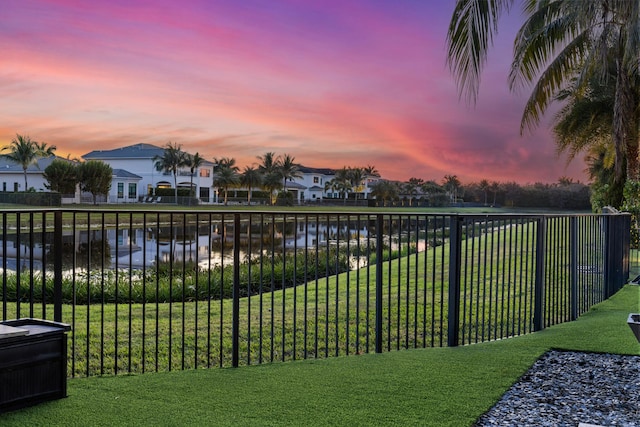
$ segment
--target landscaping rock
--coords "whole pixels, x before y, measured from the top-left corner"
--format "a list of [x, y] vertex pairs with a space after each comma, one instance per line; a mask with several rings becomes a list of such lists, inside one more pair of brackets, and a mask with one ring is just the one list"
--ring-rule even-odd
[[507, 391], [496, 405], [478, 419], [475, 426], [576, 426], [581, 423], [606, 426], [640, 427], [640, 356], [629, 356], [578, 352], [550, 351], [544, 355]]

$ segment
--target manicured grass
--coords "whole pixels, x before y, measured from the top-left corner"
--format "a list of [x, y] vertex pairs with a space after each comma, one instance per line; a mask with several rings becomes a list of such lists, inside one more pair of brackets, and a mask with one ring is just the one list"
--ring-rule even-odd
[[456, 348], [435, 348], [273, 364], [232, 369], [216, 369], [69, 380], [69, 398], [0, 416], [2, 426], [147, 425], [387, 425], [461, 426], [469, 425], [496, 402], [506, 389], [524, 373], [538, 357], [551, 348], [640, 355], [640, 347], [626, 324], [627, 313], [640, 311], [640, 286], [626, 286], [609, 300], [599, 304], [574, 322], [557, 325], [540, 332], [515, 338]]

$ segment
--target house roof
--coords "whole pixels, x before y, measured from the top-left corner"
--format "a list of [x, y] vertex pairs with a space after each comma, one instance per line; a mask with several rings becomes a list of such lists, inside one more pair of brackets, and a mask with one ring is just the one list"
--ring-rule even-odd
[[303, 173], [313, 173], [325, 175], [335, 175], [335, 170], [330, 168], [314, 168], [301, 165], [298, 165], [298, 170]]
[[113, 175], [115, 178], [122, 179], [133, 179], [140, 180], [143, 178], [142, 177], [123, 169], [113, 169]]
[[157, 156], [162, 156], [164, 152], [163, 148], [150, 144], [140, 143], [110, 150], [95, 150], [82, 156], [85, 160], [123, 159], [126, 158], [151, 159]]
[[[109, 150], [95, 150], [82, 156], [85, 160], [103, 160], [126, 159], [152, 159], [164, 155], [164, 148], [150, 144], [141, 143]], [[215, 164], [214, 163], [204, 159], [203, 165], [212, 166]]]
[[307, 187], [303, 185], [299, 184], [295, 182], [287, 181], [285, 187], [285, 188], [292, 189], [307, 189]]
[[[60, 160], [71, 161], [62, 157], [54, 156], [48, 156], [50, 157], [42, 158], [38, 159], [36, 163], [29, 165], [27, 169], [27, 173], [43, 173], [46, 168], [56, 159]], [[4, 156], [0, 156], [0, 173], [24, 173], [22, 166], [20, 164], [13, 162]]]

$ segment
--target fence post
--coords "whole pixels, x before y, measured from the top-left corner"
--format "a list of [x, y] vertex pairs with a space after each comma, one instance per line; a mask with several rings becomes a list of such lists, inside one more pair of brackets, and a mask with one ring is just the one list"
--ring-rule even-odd
[[62, 233], [62, 212], [58, 210], [54, 212], [54, 230], [53, 243], [54, 265], [54, 274], [53, 283], [54, 287], [53, 291], [54, 305], [54, 321], [58, 322], [62, 322], [62, 254], [63, 250], [62, 248], [63, 244]]
[[536, 233], [536, 263], [534, 297], [534, 315], [533, 320], [534, 331], [539, 331], [543, 329], [545, 325], [544, 318], [544, 302], [545, 294], [544, 290], [545, 282], [545, 267], [546, 245], [546, 217], [540, 217], [538, 223]]
[[383, 321], [383, 295], [382, 291], [383, 265], [383, 214], [376, 214], [376, 256], [375, 295], [375, 353], [382, 353], [382, 349], [383, 333], [382, 329]]
[[238, 367], [239, 363], [239, 323], [240, 277], [240, 213], [234, 213], [234, 233], [233, 256], [233, 279], [232, 302], [232, 367]]
[[447, 346], [452, 347], [457, 346], [459, 342], [460, 324], [460, 302], [461, 298], [460, 291], [461, 261], [461, 244], [462, 224], [463, 218], [457, 215], [451, 215], [449, 223], [449, 239], [450, 243], [449, 264], [449, 278], [448, 301], [448, 335]]
[[578, 218], [575, 216], [571, 216], [570, 219], [570, 310], [571, 320], [575, 320], [579, 317], [578, 300], [578, 265], [577, 267], [578, 259]]

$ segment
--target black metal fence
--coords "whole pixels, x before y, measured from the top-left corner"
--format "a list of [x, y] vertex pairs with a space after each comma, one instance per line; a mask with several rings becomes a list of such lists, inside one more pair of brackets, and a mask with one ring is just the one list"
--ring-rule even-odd
[[27, 211], [7, 211], [1, 214], [2, 319], [33, 317], [62, 321], [72, 325], [69, 341], [69, 373], [74, 376], [226, 366], [388, 351], [409, 348], [462, 345], [524, 334], [573, 319], [617, 291], [628, 280], [630, 260], [629, 215], [472, 215], [452, 214], [241, 211], [107, 211], [56, 209]]

